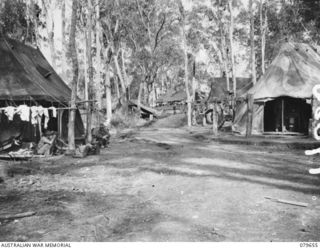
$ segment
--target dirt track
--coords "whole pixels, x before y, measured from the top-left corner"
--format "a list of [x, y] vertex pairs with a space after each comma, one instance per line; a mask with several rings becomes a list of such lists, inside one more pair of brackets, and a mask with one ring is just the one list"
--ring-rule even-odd
[[[83, 159], [61, 158], [10, 166], [10, 174], [15, 176], [7, 178], [0, 191], [0, 206], [1, 214], [11, 214], [35, 210], [36, 215], [16, 220], [0, 220], [0, 241], [214, 241], [317, 241], [320, 237], [320, 205], [319, 176], [308, 175], [308, 168], [320, 166], [320, 161], [316, 158], [304, 156], [302, 151], [276, 151], [269, 148], [238, 145], [221, 145], [182, 129], [154, 129], [150, 128], [124, 136], [99, 156], [93, 156]], [[263, 197], [267, 196], [308, 203], [308, 207], [301, 207], [274, 202]]]

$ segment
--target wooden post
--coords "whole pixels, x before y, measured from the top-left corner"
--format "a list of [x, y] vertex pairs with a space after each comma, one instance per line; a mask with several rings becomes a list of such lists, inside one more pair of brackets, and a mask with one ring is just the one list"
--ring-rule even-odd
[[213, 135], [216, 136], [218, 135], [218, 117], [217, 112], [216, 103], [214, 103], [213, 106], [212, 122], [212, 127]]
[[252, 129], [253, 113], [253, 109], [254, 99], [252, 94], [248, 94], [247, 99], [247, 103], [248, 111], [247, 120], [246, 135], [247, 137], [252, 135]]
[[57, 110], [57, 114], [58, 130], [58, 137], [61, 138], [62, 138], [62, 128], [63, 130], [62, 123], [62, 117], [64, 110]]

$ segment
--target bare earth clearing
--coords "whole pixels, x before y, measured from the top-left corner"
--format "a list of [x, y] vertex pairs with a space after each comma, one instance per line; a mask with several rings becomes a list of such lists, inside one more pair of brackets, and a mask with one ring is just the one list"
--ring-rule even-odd
[[[163, 129], [153, 127], [129, 133], [111, 143], [111, 148], [102, 151], [100, 156], [92, 156], [82, 159], [63, 157], [13, 165], [9, 166], [9, 173], [14, 176], [6, 178], [0, 189], [0, 206], [1, 214], [12, 214], [30, 211], [35, 211], [37, 215], [14, 220], [0, 220], [0, 241], [213, 241], [317, 241], [320, 237], [320, 205], [319, 176], [308, 175], [308, 169], [319, 165], [320, 161], [316, 158], [304, 156], [302, 151], [278, 151], [270, 148], [239, 145], [224, 145], [205, 139], [201, 135], [182, 129], [169, 128]], [[274, 202], [264, 198], [266, 196], [308, 203], [309, 207], [301, 207]]]

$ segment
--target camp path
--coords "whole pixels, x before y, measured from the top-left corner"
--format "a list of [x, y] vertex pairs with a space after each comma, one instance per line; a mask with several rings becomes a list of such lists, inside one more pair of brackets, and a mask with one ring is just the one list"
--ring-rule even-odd
[[[0, 206], [1, 214], [13, 214], [31, 211], [37, 212], [33, 216], [10, 220], [0, 220], [0, 241], [213, 241], [315, 241], [319, 240], [320, 210], [319, 176], [307, 174], [309, 169], [320, 165], [320, 161], [315, 157], [305, 157], [303, 151], [281, 151], [265, 147], [255, 147], [247, 145], [230, 145], [213, 142], [205, 135], [207, 131], [194, 131], [171, 128], [150, 128], [137, 131], [127, 131], [112, 142], [111, 148], [102, 151], [101, 155], [78, 159], [63, 157], [36, 162], [10, 165], [8, 174], [14, 177], [7, 177], [2, 185], [0, 193]], [[275, 202], [264, 197], [268, 197], [309, 204], [304, 207]]]

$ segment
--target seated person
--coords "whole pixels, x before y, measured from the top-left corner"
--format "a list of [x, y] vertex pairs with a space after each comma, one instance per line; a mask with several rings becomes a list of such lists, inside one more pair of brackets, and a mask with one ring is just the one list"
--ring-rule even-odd
[[83, 158], [89, 155], [96, 155], [100, 154], [100, 148], [99, 144], [94, 145], [89, 143], [86, 143], [88, 144], [78, 146], [76, 149], [75, 154], [72, 156], [78, 158]]
[[46, 131], [42, 136], [38, 144], [37, 151], [37, 152], [39, 155], [43, 155], [47, 156], [52, 154], [52, 150], [55, 142], [56, 136], [54, 132], [52, 131]]
[[101, 126], [93, 129], [92, 130], [92, 136], [97, 143], [102, 147], [108, 147], [109, 143], [110, 137], [109, 129], [102, 124], [99, 125]]

